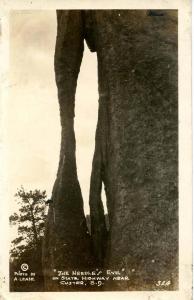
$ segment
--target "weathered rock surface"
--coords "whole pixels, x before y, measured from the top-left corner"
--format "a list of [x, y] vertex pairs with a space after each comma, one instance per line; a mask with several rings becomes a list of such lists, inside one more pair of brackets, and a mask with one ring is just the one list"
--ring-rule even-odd
[[[58, 33], [55, 60], [56, 80], [59, 92], [62, 132], [61, 150], [58, 174], [53, 191], [53, 211], [50, 207], [45, 243], [46, 247], [45, 258], [45, 267], [55, 266], [58, 262], [70, 267], [81, 262], [84, 268], [93, 263], [83, 209], [83, 203], [76, 172], [75, 151], [75, 140], [73, 126], [75, 89], [83, 51], [83, 41], [85, 37], [91, 51], [96, 51], [98, 60], [99, 102], [99, 113], [96, 134], [96, 142], [91, 179], [90, 198], [91, 229], [93, 249], [95, 256], [94, 264], [113, 269], [124, 269], [130, 280], [112, 285], [105, 285], [105, 289], [134, 290], [157, 289], [157, 281], [170, 280], [171, 284], [164, 289], [176, 289], [178, 277], [178, 95], [177, 31], [177, 11], [117, 10], [95, 11], [58, 11]], [[107, 232], [101, 195], [102, 181], [105, 186], [110, 228]], [[68, 247], [61, 246], [68, 241]], [[55, 219], [52, 212], [55, 211]]]

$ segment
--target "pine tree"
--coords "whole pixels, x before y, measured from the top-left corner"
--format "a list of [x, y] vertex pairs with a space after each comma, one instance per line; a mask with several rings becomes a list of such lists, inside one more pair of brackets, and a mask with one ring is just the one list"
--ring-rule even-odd
[[[37, 189], [28, 191], [27, 192], [22, 186], [15, 195], [15, 199], [19, 206], [18, 213], [14, 212], [9, 218], [11, 226], [17, 226], [17, 232], [18, 236], [11, 242], [10, 259], [10, 289], [14, 291], [42, 290], [43, 279], [42, 272], [42, 239], [44, 234], [45, 220], [45, 207], [47, 195], [46, 196], [46, 191], [41, 191]], [[13, 273], [19, 269], [23, 263], [27, 263], [32, 271], [36, 273], [36, 280], [33, 285], [23, 284], [14, 281]]]
[[45, 213], [45, 207], [46, 191], [42, 191], [35, 189], [34, 191], [30, 190], [29, 192], [25, 191], [22, 186], [15, 195], [17, 203], [19, 204], [19, 212], [15, 213], [10, 216], [10, 225], [18, 225], [17, 231], [18, 229], [18, 237], [12, 241], [12, 245], [11, 256], [16, 258], [27, 249], [31, 248], [32, 249], [38, 249], [44, 232]]

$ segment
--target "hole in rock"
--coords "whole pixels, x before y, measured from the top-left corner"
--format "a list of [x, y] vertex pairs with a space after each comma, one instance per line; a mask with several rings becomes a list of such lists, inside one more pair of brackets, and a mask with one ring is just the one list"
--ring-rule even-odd
[[[78, 177], [80, 184], [82, 192], [84, 203], [84, 211], [86, 216], [90, 214], [89, 203], [89, 199], [90, 179], [92, 167], [92, 162], [94, 153], [95, 141], [95, 136], [98, 114], [98, 89], [97, 66], [97, 58], [96, 53], [91, 53], [85, 43], [84, 48], [84, 53], [83, 57], [77, 85], [75, 105], [75, 125], [76, 147], [76, 153], [77, 167]], [[104, 207], [105, 213], [107, 214], [106, 202], [106, 198], [104, 188], [102, 188], [102, 199]]]

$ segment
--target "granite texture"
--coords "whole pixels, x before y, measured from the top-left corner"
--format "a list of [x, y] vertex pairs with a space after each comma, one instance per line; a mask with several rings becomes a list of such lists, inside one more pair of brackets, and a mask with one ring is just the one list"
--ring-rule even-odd
[[[163, 289], [178, 289], [178, 283], [178, 55], [178, 34], [177, 11], [173, 10], [156, 11], [140, 10], [95, 10], [91, 11], [58, 11], [58, 31], [55, 56], [55, 68], [61, 117], [62, 137], [59, 167], [52, 198], [56, 216], [53, 225], [53, 207], [49, 211], [47, 229], [45, 239], [46, 250], [43, 258], [48, 264], [56, 265], [56, 260], [60, 264], [83, 267], [96, 266], [114, 269], [124, 269], [130, 280], [104, 286], [105, 290], [150, 290], [159, 289], [156, 285], [158, 280], [172, 281], [170, 285]], [[75, 139], [73, 125], [76, 84], [83, 53], [83, 43], [85, 39], [91, 51], [96, 52], [98, 63], [99, 109], [94, 155], [92, 168], [90, 192], [91, 239], [88, 233], [83, 210], [83, 202], [76, 172], [75, 151]], [[102, 183], [105, 187], [110, 228], [107, 231], [101, 195]], [[65, 240], [73, 246], [61, 247]], [[56, 249], [57, 256], [51, 259], [54, 254], [52, 249]], [[48, 256], [49, 250], [52, 255]]]

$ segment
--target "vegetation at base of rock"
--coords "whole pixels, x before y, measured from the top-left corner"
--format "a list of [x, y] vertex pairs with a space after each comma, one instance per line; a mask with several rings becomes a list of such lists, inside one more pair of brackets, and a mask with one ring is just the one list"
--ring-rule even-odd
[[[15, 212], [10, 216], [9, 220], [11, 226], [17, 226], [17, 232], [18, 236], [13, 240], [11, 241], [10, 260], [10, 289], [13, 291], [33, 291], [42, 290], [43, 286], [42, 265], [41, 261], [42, 253], [42, 239], [44, 234], [45, 218], [45, 201], [47, 197], [45, 190], [41, 191], [37, 189], [28, 191], [27, 192], [22, 186], [15, 195], [15, 199], [19, 207], [17, 213]], [[14, 281], [14, 274], [20, 270], [23, 263], [27, 263], [30, 271], [36, 273], [36, 279], [34, 283], [29, 285], [29, 282], [24, 282]]]

